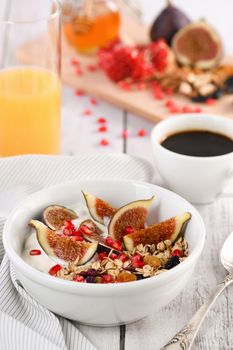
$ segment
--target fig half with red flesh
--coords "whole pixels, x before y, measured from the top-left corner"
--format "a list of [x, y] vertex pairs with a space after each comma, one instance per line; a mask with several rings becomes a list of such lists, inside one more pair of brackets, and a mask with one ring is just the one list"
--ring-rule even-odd
[[130, 227], [135, 230], [140, 230], [138, 229], [144, 228], [145, 223], [148, 213], [148, 209], [152, 203], [155, 197], [154, 196], [149, 199], [143, 200], [138, 200], [130, 203], [118, 209], [112, 217], [109, 223], [108, 227], [109, 235], [113, 238], [117, 240], [122, 241], [123, 237], [126, 233], [126, 227]]
[[43, 219], [47, 226], [53, 230], [58, 230], [62, 228], [65, 224], [66, 221], [70, 221], [76, 219], [78, 216], [74, 211], [70, 209], [63, 206], [58, 205], [54, 204], [56, 205], [51, 205], [44, 209], [43, 214]]
[[218, 65], [222, 58], [223, 51], [221, 39], [217, 32], [206, 22], [206, 21], [203, 20], [189, 24], [178, 31], [174, 37], [172, 41], [172, 47], [175, 53], [177, 59], [180, 64], [193, 66], [202, 69], [210, 69]]
[[186, 212], [181, 215], [176, 216], [164, 221], [147, 227], [147, 228], [136, 231], [123, 237], [125, 246], [128, 251], [132, 251], [139, 243], [144, 245], [148, 244], [152, 245], [153, 244], [157, 245], [160, 242], [166, 240], [170, 240], [173, 242], [175, 242], [184, 229], [185, 224], [191, 219], [191, 214], [188, 212]]
[[30, 220], [29, 224], [35, 228], [38, 242], [47, 255], [52, 257], [56, 257], [63, 260], [67, 262], [73, 262], [79, 259], [77, 263], [79, 265], [84, 264], [91, 259], [97, 250], [98, 243], [94, 242], [90, 243], [85, 241], [78, 241], [73, 237], [69, 237], [61, 235], [50, 229], [46, 225], [41, 222], [37, 220]]
[[86, 202], [86, 204], [90, 214], [94, 220], [102, 224], [104, 223], [104, 217], [108, 217], [110, 218], [116, 211], [117, 210], [110, 205], [110, 204], [99, 198], [93, 195], [83, 191], [82, 192]]

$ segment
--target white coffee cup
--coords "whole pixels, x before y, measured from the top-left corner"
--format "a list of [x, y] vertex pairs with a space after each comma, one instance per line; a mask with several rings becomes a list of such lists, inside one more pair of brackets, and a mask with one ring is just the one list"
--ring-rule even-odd
[[224, 155], [207, 157], [189, 156], [176, 153], [167, 149], [160, 144], [169, 135], [189, 130], [202, 130], [215, 132], [227, 136], [233, 140], [233, 120], [214, 115], [198, 114], [184, 114], [171, 117], [158, 123], [153, 129], [151, 134], [151, 138], [156, 165], [160, 174], [169, 188], [194, 203], [211, 203], [222, 191], [227, 179], [233, 177], [233, 152]]

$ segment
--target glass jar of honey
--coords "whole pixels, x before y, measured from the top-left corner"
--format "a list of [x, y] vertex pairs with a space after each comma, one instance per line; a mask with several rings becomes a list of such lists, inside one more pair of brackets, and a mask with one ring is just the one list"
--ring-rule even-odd
[[120, 11], [115, 1], [111, 0], [63, 0], [62, 5], [63, 32], [68, 43], [75, 48], [81, 53], [85, 53], [87, 54], [95, 52], [99, 48], [105, 46], [110, 42], [118, 38], [120, 26]]

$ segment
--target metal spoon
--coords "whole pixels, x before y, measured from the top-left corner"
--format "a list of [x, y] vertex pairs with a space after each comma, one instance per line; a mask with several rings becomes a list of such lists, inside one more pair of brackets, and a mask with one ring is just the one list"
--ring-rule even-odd
[[225, 241], [220, 254], [220, 259], [222, 264], [228, 272], [228, 274], [222, 283], [218, 284], [215, 290], [198, 310], [191, 319], [187, 325], [183, 328], [170, 340], [168, 344], [164, 346], [161, 350], [187, 350], [191, 349], [193, 343], [199, 329], [204, 319], [208, 312], [215, 302], [217, 298], [224, 290], [227, 287], [233, 283], [233, 231]]

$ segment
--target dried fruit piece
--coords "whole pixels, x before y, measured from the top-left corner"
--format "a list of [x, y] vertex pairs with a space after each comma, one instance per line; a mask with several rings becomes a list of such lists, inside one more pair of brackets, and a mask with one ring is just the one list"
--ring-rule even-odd
[[144, 227], [146, 218], [148, 213], [148, 208], [152, 203], [155, 197], [154, 196], [149, 199], [145, 200], [138, 200], [130, 203], [118, 209], [112, 217], [109, 223], [108, 227], [109, 235], [115, 239], [121, 241], [125, 233], [125, 229], [130, 226], [137, 230]]
[[99, 198], [95, 197], [95, 196], [84, 191], [82, 191], [84, 197], [86, 202], [86, 204], [90, 214], [94, 220], [102, 224], [104, 223], [104, 217], [111, 217], [116, 211], [117, 210], [110, 205], [110, 204]]
[[65, 261], [74, 262], [79, 258], [78, 265], [84, 264], [85, 263], [92, 258], [92, 257], [96, 252], [98, 244], [97, 242], [90, 243], [85, 241], [81, 242], [72, 237], [63, 236], [50, 229], [45, 225], [41, 222], [37, 220], [30, 220], [29, 224], [36, 229], [37, 239], [40, 245], [46, 253], [50, 256], [57, 257]]
[[173, 217], [165, 221], [147, 227], [147, 228], [136, 231], [134, 233], [127, 235], [123, 237], [125, 246], [128, 251], [132, 251], [137, 245], [141, 243], [145, 245], [146, 244], [153, 244], [157, 245], [160, 241], [171, 240], [173, 243], [177, 239], [179, 235], [183, 232], [184, 226], [191, 218], [191, 214], [189, 212], [185, 212], [184, 214]]
[[180, 263], [179, 257], [178, 256], [174, 256], [170, 258], [166, 264], [165, 263], [164, 269], [168, 269], [169, 270], [171, 269]]
[[222, 53], [223, 53], [221, 40], [219, 36], [215, 30], [205, 21], [201, 20], [201, 21], [194, 22], [184, 27], [178, 32], [176, 34], [173, 39], [172, 44], [177, 60], [183, 65], [191, 65], [203, 69], [209, 69], [214, 67], [218, 65], [222, 57]]
[[153, 23], [150, 32], [150, 36], [152, 41], [155, 41], [161, 38], [163, 38], [170, 45], [173, 37], [177, 31], [178, 31], [183, 27], [187, 25], [190, 21], [186, 14], [182, 11], [176, 7], [171, 4], [171, 1], [168, 1], [168, 5], [167, 6], [158, 16]]
[[146, 265], [149, 265], [155, 268], [157, 268], [161, 266], [161, 260], [155, 256], [151, 255], [146, 255], [143, 259], [143, 260]]
[[43, 214], [43, 219], [47, 226], [53, 230], [58, 230], [62, 228], [65, 224], [66, 221], [70, 221], [76, 219], [78, 216], [74, 211], [63, 206], [57, 205], [51, 205], [44, 209], [42, 216]]
[[129, 272], [123, 271], [122, 272], [121, 271], [117, 277], [117, 282], [129, 282], [137, 280], [137, 279], [136, 275]]

